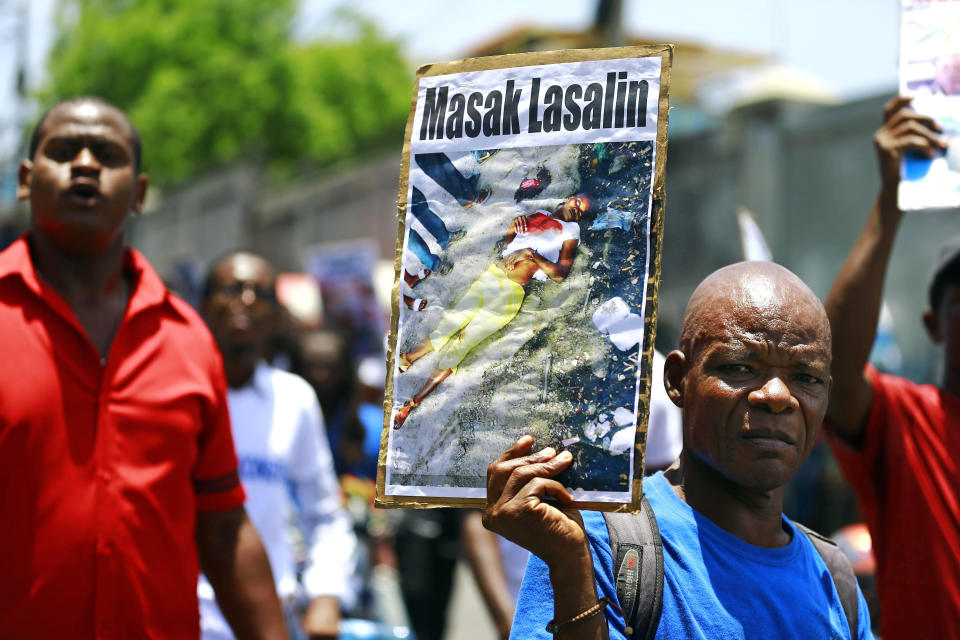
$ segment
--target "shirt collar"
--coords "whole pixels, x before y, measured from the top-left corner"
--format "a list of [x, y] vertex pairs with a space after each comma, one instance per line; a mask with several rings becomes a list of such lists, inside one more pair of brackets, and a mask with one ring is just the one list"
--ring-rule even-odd
[[246, 386], [263, 395], [268, 395], [271, 383], [270, 365], [261, 359], [255, 367], [254, 372], [250, 380]]
[[19, 276], [26, 286], [38, 296], [42, 296], [42, 286], [34, 268], [27, 244], [27, 234], [25, 233], [5, 250], [0, 255], [0, 279], [15, 276]]
[[[131, 291], [127, 314], [132, 315], [147, 308], [162, 304], [166, 301], [167, 291], [158, 275], [143, 255], [135, 249], [127, 248], [124, 255], [124, 269], [133, 276], [133, 290]], [[33, 264], [28, 245], [29, 232], [26, 232], [0, 255], [0, 279], [12, 276], [19, 276], [26, 286], [39, 297], [43, 297], [43, 285]]]
[[168, 292], [159, 276], [143, 255], [135, 249], [129, 248], [125, 251], [124, 266], [127, 271], [133, 275], [134, 288], [131, 294], [128, 313], [132, 315], [150, 307], [162, 305], [166, 300]]

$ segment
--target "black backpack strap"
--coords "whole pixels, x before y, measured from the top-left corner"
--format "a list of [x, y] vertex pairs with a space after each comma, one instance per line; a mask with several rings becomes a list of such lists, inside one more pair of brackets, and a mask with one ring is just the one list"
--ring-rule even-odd
[[858, 586], [854, 572], [849, 560], [834, 541], [796, 522], [792, 522], [795, 526], [806, 534], [825, 563], [831, 575], [848, 622], [852, 640], [856, 639], [858, 630], [859, 612]]
[[615, 573], [617, 597], [626, 619], [626, 635], [634, 640], [653, 640], [658, 627], [662, 609], [664, 574], [662, 543], [655, 516], [647, 498], [642, 496], [640, 513], [603, 513], [609, 535]]

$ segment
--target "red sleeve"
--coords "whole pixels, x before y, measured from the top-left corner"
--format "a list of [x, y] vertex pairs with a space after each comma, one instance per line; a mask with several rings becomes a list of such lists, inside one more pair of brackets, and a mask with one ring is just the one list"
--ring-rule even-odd
[[198, 512], [204, 512], [226, 510], [242, 506], [245, 499], [245, 493], [239, 478], [237, 457], [235, 451], [226, 396], [226, 385], [222, 362], [216, 353], [211, 373], [213, 392], [212, 400], [205, 409], [203, 430], [200, 435], [198, 456], [193, 475], [194, 486]]
[[868, 364], [865, 369], [873, 389], [871, 405], [864, 429], [864, 439], [861, 448], [854, 447], [835, 433], [828, 420], [825, 424], [827, 437], [832, 451], [847, 480], [856, 492], [864, 518], [875, 509], [877, 502], [877, 492], [882, 488], [880, 484], [885, 476], [883, 469], [885, 462], [884, 445], [889, 427], [888, 420], [890, 413], [891, 399], [884, 375]]

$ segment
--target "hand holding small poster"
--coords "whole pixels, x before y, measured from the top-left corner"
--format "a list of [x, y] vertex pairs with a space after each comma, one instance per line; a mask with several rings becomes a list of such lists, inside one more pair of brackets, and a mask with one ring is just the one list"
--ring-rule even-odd
[[523, 434], [533, 434], [536, 446], [570, 450], [575, 460], [559, 478], [582, 506], [610, 510], [639, 505], [659, 271], [671, 49], [670, 45], [527, 54], [468, 60], [420, 68], [404, 149], [399, 200], [400, 222], [383, 434], [378, 477], [378, 503], [385, 506], [479, 506], [486, 497], [486, 467]]

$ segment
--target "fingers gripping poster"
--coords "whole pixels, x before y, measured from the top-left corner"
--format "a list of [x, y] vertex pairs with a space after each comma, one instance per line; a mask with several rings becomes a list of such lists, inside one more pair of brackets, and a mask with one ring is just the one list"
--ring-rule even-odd
[[664, 45], [502, 56], [426, 66], [419, 70], [403, 153], [398, 204], [400, 215], [383, 431], [378, 478], [378, 503], [384, 506], [479, 506], [486, 496], [486, 468], [521, 436], [532, 433], [537, 449], [548, 446], [571, 451], [574, 463], [558, 477], [582, 506], [611, 510], [639, 505], [659, 271], [671, 47]]

